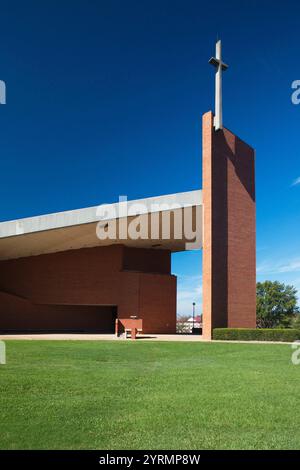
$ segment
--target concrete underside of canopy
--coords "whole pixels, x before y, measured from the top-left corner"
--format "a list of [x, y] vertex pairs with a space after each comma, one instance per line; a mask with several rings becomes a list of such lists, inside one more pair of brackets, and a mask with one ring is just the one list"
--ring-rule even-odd
[[[122, 244], [129, 247], [142, 248], [164, 249], [174, 252], [185, 250], [188, 242], [194, 242], [194, 248], [202, 248], [202, 193], [201, 190], [133, 201], [128, 201], [128, 217], [123, 217], [120, 203], [103, 206], [107, 215], [101, 218], [97, 213], [100, 206], [0, 223], [0, 260], [18, 258], [90, 247], [99, 247]], [[99, 239], [96, 232], [99, 223], [112, 229], [106, 239]], [[129, 226], [141, 224], [147, 230], [133, 238], [128, 235], [130, 227]], [[185, 208], [188, 214], [192, 214], [192, 220], [194, 228], [194, 236], [188, 229], [184, 213]]]

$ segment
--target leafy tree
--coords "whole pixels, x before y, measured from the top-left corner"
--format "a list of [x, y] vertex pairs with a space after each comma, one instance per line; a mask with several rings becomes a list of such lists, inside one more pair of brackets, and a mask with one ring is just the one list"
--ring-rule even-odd
[[299, 329], [300, 331], [300, 313], [297, 313], [295, 316], [295, 317], [292, 322], [292, 327], [296, 329]]
[[293, 326], [293, 322], [298, 318], [299, 309], [297, 305], [297, 290], [292, 286], [281, 283], [277, 281], [257, 282], [257, 328], [269, 328], [284, 327], [288, 328]]

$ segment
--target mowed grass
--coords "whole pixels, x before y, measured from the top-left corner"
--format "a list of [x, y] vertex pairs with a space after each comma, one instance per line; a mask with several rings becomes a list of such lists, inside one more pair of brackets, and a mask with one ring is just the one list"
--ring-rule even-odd
[[300, 367], [291, 363], [292, 348], [288, 345], [273, 345], [208, 343], [104, 341], [7, 341], [7, 365], [0, 367], [0, 449], [300, 449]]

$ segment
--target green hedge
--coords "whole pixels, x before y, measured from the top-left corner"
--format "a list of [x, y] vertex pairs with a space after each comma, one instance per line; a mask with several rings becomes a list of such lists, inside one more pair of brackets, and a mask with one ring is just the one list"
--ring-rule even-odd
[[238, 329], [230, 328], [217, 328], [213, 330], [213, 340], [226, 340], [255, 341], [269, 341], [288, 342], [292, 342], [296, 340], [300, 340], [300, 330], [294, 329], [252, 329], [242, 328]]

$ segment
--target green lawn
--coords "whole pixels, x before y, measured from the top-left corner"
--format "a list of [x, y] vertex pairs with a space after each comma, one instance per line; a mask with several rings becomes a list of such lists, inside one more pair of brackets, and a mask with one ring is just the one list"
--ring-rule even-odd
[[227, 344], [222, 343], [146, 342], [24, 341], [7, 341], [7, 365], [0, 367], [0, 449], [280, 449], [300, 449], [300, 367], [291, 364], [291, 347], [287, 345]]

